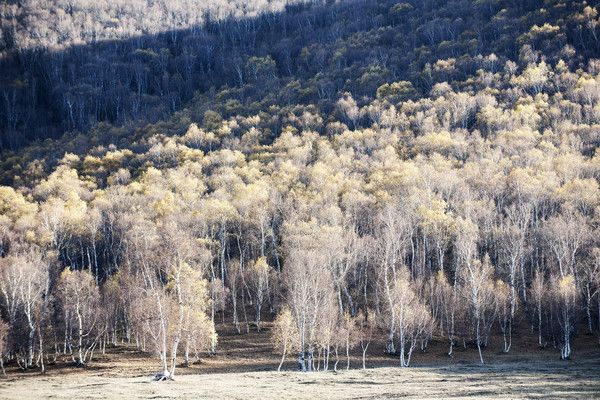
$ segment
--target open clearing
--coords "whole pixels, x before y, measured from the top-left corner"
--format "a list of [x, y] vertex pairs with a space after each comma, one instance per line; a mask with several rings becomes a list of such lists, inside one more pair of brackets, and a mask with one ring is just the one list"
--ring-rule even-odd
[[0, 383], [0, 397], [7, 400], [31, 398], [126, 399], [174, 398], [189, 399], [203, 398], [212, 399], [243, 399], [320, 398], [324, 399], [351, 398], [359, 399], [372, 398], [537, 398], [581, 399], [600, 397], [598, 374], [600, 363], [594, 362], [573, 363], [568, 366], [558, 362], [548, 364], [526, 363], [483, 366], [455, 366], [441, 368], [421, 367], [402, 369], [389, 367], [365, 370], [353, 370], [336, 373], [262, 372], [180, 375], [175, 382], [151, 382], [150, 377], [119, 378], [79, 374], [76, 379], [68, 375], [49, 377], [39, 376], [25, 381], [17, 380]]
[[[217, 354], [187, 368], [178, 368], [176, 380], [171, 382], [152, 382], [151, 375], [157, 370], [158, 362], [151, 354], [141, 352], [130, 346], [119, 346], [95, 357], [91, 365], [85, 368], [75, 368], [62, 361], [49, 367], [45, 375], [35, 371], [26, 373], [18, 372], [13, 365], [8, 370], [8, 378], [0, 378], [0, 400], [60, 398], [95, 399], [254, 399], [311, 398], [327, 399], [350, 398], [358, 399], [381, 398], [483, 398], [583, 399], [600, 398], [600, 355], [597, 338], [582, 335], [575, 344], [573, 361], [558, 361], [558, 350], [550, 348], [535, 351], [535, 337], [525, 333], [518, 339], [519, 346], [508, 354], [499, 353], [500, 338], [494, 337], [490, 346], [484, 353], [487, 364], [479, 366], [476, 348], [457, 346], [453, 358], [447, 357], [447, 342], [433, 341], [426, 353], [415, 351], [413, 367], [400, 369], [396, 358], [384, 355], [384, 342], [374, 342], [370, 348], [366, 370], [361, 370], [359, 353], [352, 354], [351, 371], [301, 373], [292, 371], [295, 366], [291, 356], [285, 364], [285, 372], [275, 373], [280, 357], [272, 351], [268, 341], [270, 324], [265, 322], [265, 328], [259, 334], [255, 331], [238, 335], [230, 324], [218, 325], [220, 342]], [[347, 361], [341, 356], [338, 368], [344, 369]]]

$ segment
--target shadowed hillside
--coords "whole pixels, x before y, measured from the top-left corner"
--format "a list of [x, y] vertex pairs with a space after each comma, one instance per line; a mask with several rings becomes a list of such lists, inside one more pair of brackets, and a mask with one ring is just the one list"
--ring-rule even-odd
[[[38, 38], [39, 44], [51, 46], [31, 49], [26, 45], [7, 51], [0, 64], [4, 72], [1, 82], [3, 101], [0, 108], [0, 142], [4, 148], [16, 148], [37, 139], [56, 138], [66, 131], [77, 131], [89, 136], [88, 130], [101, 121], [128, 128], [159, 119], [183, 108], [196, 96], [195, 105], [202, 104], [205, 110], [211, 103], [220, 103], [228, 115], [276, 106], [289, 109], [294, 104], [311, 104], [328, 113], [342, 92], [349, 92], [359, 99], [373, 99], [380, 84], [405, 80], [412, 83], [416, 91], [404, 93], [405, 98], [428, 92], [435, 82], [465, 78], [479, 68], [478, 55], [495, 54], [500, 59], [494, 64], [502, 65], [505, 59], [529, 59], [542, 56], [549, 61], [565, 60], [575, 68], [599, 51], [595, 28], [597, 16], [584, 14], [584, 3], [552, 1], [515, 2], [494, 0], [476, 2], [464, 1], [447, 2], [421, 1], [399, 3], [394, 1], [346, 1], [334, 4], [313, 3], [287, 6], [285, 13], [268, 12], [257, 17], [221, 19], [202, 17], [203, 24], [186, 29], [137, 35], [133, 30], [134, 38], [90, 44], [79, 44], [56, 50], [53, 39]], [[438, 60], [451, 60], [452, 71], [442, 71], [444, 64], [434, 65]], [[31, 25], [49, 23], [37, 16], [27, 20]], [[13, 26], [4, 21], [5, 38]], [[106, 37], [115, 30], [108, 26]]]

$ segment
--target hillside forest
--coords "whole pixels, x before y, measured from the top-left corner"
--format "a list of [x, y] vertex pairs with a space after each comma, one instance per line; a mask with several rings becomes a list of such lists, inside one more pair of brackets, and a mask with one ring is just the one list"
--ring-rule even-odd
[[[21, 0], [0, 4], [1, 28], [0, 185], [0, 364], [39, 371], [54, 363], [92, 364], [94, 355], [114, 346], [133, 346], [155, 355], [160, 379], [171, 379], [180, 368], [218, 350], [217, 324], [227, 321], [242, 336], [267, 324], [273, 348], [283, 361], [294, 358], [302, 371], [348, 367], [350, 351], [361, 354], [364, 368], [377, 340], [406, 367], [433, 341], [444, 342], [451, 357], [456, 347], [468, 344], [484, 364], [487, 352], [511, 353], [515, 341], [534, 336], [538, 348], [554, 350], [558, 359], [570, 360], [572, 343], [591, 335], [600, 347], [600, 22], [597, 1], [528, 0], [242, 2], [148, 1]], [[499, 348], [490, 345], [490, 337], [501, 337]]]

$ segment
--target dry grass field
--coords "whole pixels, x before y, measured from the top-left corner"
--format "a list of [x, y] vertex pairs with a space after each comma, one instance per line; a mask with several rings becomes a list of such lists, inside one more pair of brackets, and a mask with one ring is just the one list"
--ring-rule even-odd
[[[268, 346], [268, 326], [263, 332], [238, 335], [229, 326], [220, 328], [220, 345], [218, 353], [199, 362], [188, 368], [178, 368], [175, 382], [152, 382], [152, 374], [157, 368], [156, 360], [150, 355], [125, 346], [107, 350], [106, 355], [100, 355], [86, 368], [71, 367], [63, 362], [49, 368], [46, 374], [19, 372], [9, 367], [8, 377], [0, 380], [0, 399], [43, 399], [48, 398], [107, 399], [244, 399], [321, 398], [326, 399], [349, 398], [504, 398], [581, 399], [600, 398], [600, 348], [595, 337], [581, 337], [576, 343], [573, 360], [560, 362], [558, 351], [550, 348], [526, 353], [525, 348], [535, 348], [526, 334], [517, 342], [521, 345], [508, 355], [493, 350], [501, 348], [494, 343], [485, 351], [486, 365], [478, 365], [476, 349], [458, 347], [453, 358], [446, 357], [446, 343], [433, 342], [426, 353], [415, 353], [413, 366], [406, 369], [397, 368], [397, 359], [383, 354], [383, 343], [374, 343], [367, 362], [368, 370], [361, 370], [358, 354], [351, 356], [351, 371], [302, 373], [293, 371], [294, 363], [291, 359], [285, 364], [286, 371], [277, 374], [278, 357]], [[345, 368], [345, 359], [340, 359], [339, 369]]]
[[417, 367], [403, 370], [390, 367], [334, 373], [264, 372], [228, 373], [182, 375], [172, 382], [152, 382], [149, 377], [121, 377], [97, 376], [92, 373], [46, 377], [38, 376], [30, 379], [1, 382], [0, 397], [7, 400], [32, 398], [123, 399], [246, 399], [321, 398], [326, 399], [349, 398], [489, 398], [533, 398], [586, 399], [600, 396], [600, 384], [598, 380], [598, 363], [578, 363], [568, 368], [563, 364], [518, 363], [487, 366]]

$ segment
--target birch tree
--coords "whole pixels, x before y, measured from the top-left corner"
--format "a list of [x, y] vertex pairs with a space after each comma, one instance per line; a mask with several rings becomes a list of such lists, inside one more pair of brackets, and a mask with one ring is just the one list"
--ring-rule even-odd
[[100, 298], [99, 291], [92, 274], [88, 271], [72, 271], [66, 268], [61, 274], [57, 292], [63, 315], [65, 338], [74, 362], [80, 365], [85, 365], [92, 357], [93, 352], [103, 331], [100, 325], [98, 310]]
[[362, 359], [362, 369], [366, 369], [366, 362], [368, 349], [373, 339], [373, 338], [377, 324], [374, 311], [368, 309], [365, 313], [361, 310], [355, 317], [357, 326], [357, 330], [358, 340], [361, 347]]
[[[508, 281], [510, 292], [510, 313], [505, 327], [502, 333], [507, 337], [503, 349], [504, 352], [509, 352], [512, 344], [512, 337], [513, 323], [517, 309], [518, 299], [518, 279], [519, 273], [525, 280], [525, 274], [523, 270], [524, 258], [526, 254], [526, 241], [531, 211], [531, 207], [526, 204], [524, 206], [512, 205], [506, 210], [507, 216], [506, 221], [504, 221], [499, 233], [500, 239], [500, 254], [508, 270]], [[525, 282], [523, 282], [523, 290], [525, 291]]]
[[262, 308], [266, 299], [269, 295], [269, 279], [271, 271], [271, 268], [267, 262], [265, 257], [259, 257], [248, 269], [248, 281], [254, 296], [255, 314], [255, 323], [258, 331], [260, 331]]
[[400, 366], [405, 367], [409, 366], [412, 354], [417, 345], [418, 340], [426, 338], [430, 335], [433, 328], [433, 321], [429, 309], [418, 297], [414, 283], [410, 277], [410, 273], [406, 267], [401, 267], [398, 271], [394, 284], [392, 293], [393, 297], [392, 306], [395, 310], [396, 320], [396, 330], [398, 338], [398, 343]]
[[279, 312], [273, 324], [273, 329], [271, 335], [271, 341], [275, 349], [279, 351], [282, 355], [281, 360], [276, 371], [280, 372], [287, 355], [288, 354], [298, 349], [296, 347], [299, 341], [298, 336], [297, 326], [294, 320], [291, 312], [289, 308], [285, 308]]
[[384, 298], [386, 310], [390, 313], [385, 316], [384, 321], [388, 327], [388, 338], [386, 348], [388, 353], [393, 354], [396, 352], [394, 343], [395, 339], [395, 331], [397, 327], [397, 319], [394, 295], [394, 286], [399, 267], [403, 264], [406, 253], [413, 231], [413, 226], [409, 218], [406, 218], [402, 211], [388, 205], [378, 216], [377, 225], [377, 230], [375, 234], [375, 259], [377, 263], [377, 278]]
[[466, 263], [464, 267], [461, 271], [461, 279], [463, 295], [469, 306], [469, 313], [471, 316], [474, 327], [476, 344], [479, 354], [480, 362], [484, 364], [481, 347], [485, 345], [485, 341], [486, 329], [493, 319], [493, 311], [494, 303], [493, 270], [488, 255], [482, 261], [474, 260]]
[[535, 318], [537, 323], [538, 339], [538, 347], [544, 347], [545, 343], [543, 340], [543, 333], [542, 324], [544, 312], [544, 307], [548, 301], [548, 285], [543, 273], [540, 271], [536, 271], [532, 280], [530, 288], [530, 298], [534, 306]]
[[286, 262], [284, 270], [284, 276], [287, 292], [286, 299], [297, 327], [298, 333], [298, 360], [299, 368], [303, 371], [312, 371], [315, 346], [318, 340], [319, 326], [326, 322], [326, 315], [324, 311], [334, 298], [333, 282], [329, 270], [322, 267], [327, 264], [326, 253], [315, 237], [319, 233], [319, 228], [313, 220], [311, 223], [297, 222], [293, 228], [289, 225], [286, 240]]
[[571, 338], [574, 331], [577, 312], [576, 305], [577, 307], [578, 293], [574, 278], [571, 274], [563, 277], [558, 276], [552, 276], [551, 284], [553, 299], [553, 305], [555, 316], [559, 326], [561, 335], [559, 341], [562, 360], [569, 359], [571, 354]]

